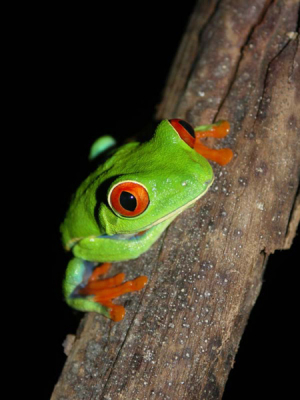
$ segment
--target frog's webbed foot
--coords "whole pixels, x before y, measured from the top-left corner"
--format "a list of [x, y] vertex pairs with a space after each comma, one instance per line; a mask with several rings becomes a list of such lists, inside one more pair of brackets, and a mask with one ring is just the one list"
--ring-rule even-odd
[[194, 129], [195, 133], [195, 139], [194, 148], [198, 153], [202, 155], [206, 158], [210, 160], [214, 161], [221, 165], [225, 165], [230, 162], [233, 156], [232, 150], [228, 148], [220, 149], [213, 149], [209, 148], [202, 143], [201, 139], [208, 137], [223, 138], [229, 133], [230, 127], [229, 123], [226, 121], [220, 121], [214, 124], [199, 126]]
[[125, 293], [141, 290], [147, 282], [147, 276], [142, 276], [130, 281], [124, 282], [125, 277], [125, 273], [120, 273], [110, 278], [104, 279], [100, 279], [101, 276], [107, 273], [111, 265], [110, 263], [105, 263], [100, 266], [96, 267], [94, 262], [86, 261], [80, 258], [76, 257], [69, 261], [63, 286], [66, 302], [72, 307], [78, 310], [86, 312], [97, 312], [115, 321], [121, 321], [125, 314], [125, 310], [123, 306], [115, 304], [111, 301]]
[[122, 306], [113, 304], [112, 300], [126, 293], [140, 290], [144, 287], [148, 280], [146, 276], [141, 276], [133, 280], [123, 282], [125, 278], [125, 273], [120, 273], [111, 278], [103, 279], [99, 279], [100, 276], [105, 274], [109, 269], [111, 265], [110, 263], [105, 263], [94, 269], [86, 285], [78, 291], [78, 294], [82, 296], [93, 296], [91, 300], [104, 306], [108, 309], [110, 317], [113, 321], [119, 321], [123, 319], [125, 314], [125, 308]]

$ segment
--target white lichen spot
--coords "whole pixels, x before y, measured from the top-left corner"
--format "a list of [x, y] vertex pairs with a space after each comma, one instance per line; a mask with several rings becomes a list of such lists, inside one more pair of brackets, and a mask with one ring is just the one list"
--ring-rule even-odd
[[222, 232], [223, 236], [226, 236], [228, 232], [228, 228], [225, 227]]
[[240, 185], [245, 186], [246, 186], [247, 183], [245, 179], [243, 178], [239, 178], [238, 181]]
[[287, 32], [287, 34], [286, 34], [290, 40], [295, 40], [297, 38], [298, 34], [299, 33], [295, 32], [291, 31], [292, 32]]
[[257, 173], [263, 173], [263, 169], [261, 167], [257, 167], [256, 170]]
[[264, 210], [264, 203], [260, 202], [257, 202], [257, 208], [262, 211]]
[[151, 350], [148, 349], [145, 354], [143, 358], [145, 359], [143, 360], [147, 362], [152, 361], [153, 356], [153, 352], [152, 354]]

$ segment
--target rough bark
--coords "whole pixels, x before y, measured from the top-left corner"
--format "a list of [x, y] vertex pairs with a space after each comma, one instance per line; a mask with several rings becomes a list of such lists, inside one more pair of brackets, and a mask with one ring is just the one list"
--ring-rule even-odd
[[[52, 400], [73, 399], [220, 399], [247, 320], [261, 288], [263, 271], [269, 254], [290, 246], [299, 221], [300, 205], [296, 198], [299, 185], [300, 156], [300, 55], [298, 29], [299, 2], [294, 0], [276, 1], [214, 1], [204, 0], [196, 6], [176, 58], [157, 114], [158, 118], [180, 117], [195, 125], [225, 118], [231, 123], [231, 134], [221, 145], [231, 147], [236, 155], [227, 167], [214, 166], [216, 179], [211, 191], [192, 208], [178, 217], [159, 241], [145, 254], [137, 260], [116, 264], [115, 271], [126, 270], [128, 278], [143, 274], [149, 275], [149, 283], [142, 292], [128, 297], [126, 318], [121, 323], [113, 323], [96, 314], [87, 314], [83, 319], [61, 376], [52, 395]], [[210, 144], [219, 145], [211, 140]]]

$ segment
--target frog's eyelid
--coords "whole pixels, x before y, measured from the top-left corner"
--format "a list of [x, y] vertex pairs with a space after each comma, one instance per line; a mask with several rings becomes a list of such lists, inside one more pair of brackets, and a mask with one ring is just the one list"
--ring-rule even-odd
[[187, 122], [183, 120], [179, 119], [170, 119], [168, 121], [174, 130], [183, 142], [185, 142], [189, 147], [194, 148], [195, 140], [195, 133], [193, 127]]

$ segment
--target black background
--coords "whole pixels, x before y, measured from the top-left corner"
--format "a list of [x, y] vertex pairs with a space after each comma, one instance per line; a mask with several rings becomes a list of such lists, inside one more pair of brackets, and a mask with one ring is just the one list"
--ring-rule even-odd
[[[34, 173], [43, 177], [34, 185], [37, 190], [34, 199], [36, 221], [35, 236], [40, 242], [41, 259], [36, 274], [42, 282], [38, 287], [39, 297], [43, 299], [43, 307], [38, 313], [39, 336], [43, 338], [43, 349], [37, 348], [42, 372], [40, 398], [48, 399], [59, 376], [65, 360], [62, 343], [68, 333], [75, 333], [82, 314], [75, 312], [65, 305], [61, 293], [61, 283], [68, 260], [60, 242], [59, 226], [64, 217], [71, 195], [88, 171], [87, 153], [94, 139], [105, 133], [121, 138], [137, 134], [151, 122], [156, 106], [160, 101], [166, 77], [195, 1], [185, 1], [176, 7], [170, 0], [163, 3], [145, 2], [135, 5], [126, 3], [109, 5], [93, 8], [86, 6], [53, 6], [39, 11], [39, 17], [26, 27], [30, 39], [22, 44], [28, 46], [23, 58], [25, 85], [35, 100], [28, 106], [27, 122], [32, 123], [32, 130], [39, 132], [38, 139], [33, 139], [39, 149], [34, 156]], [[298, 253], [299, 243], [298, 237], [291, 251], [279, 252], [270, 257], [262, 292], [252, 313], [224, 394], [224, 399], [269, 398], [280, 395], [287, 399], [295, 384], [296, 372], [291, 362], [296, 353], [299, 332], [295, 321], [295, 307], [298, 282], [295, 278], [296, 263], [295, 258]], [[22, 101], [26, 102], [27, 94], [23, 91]]]

